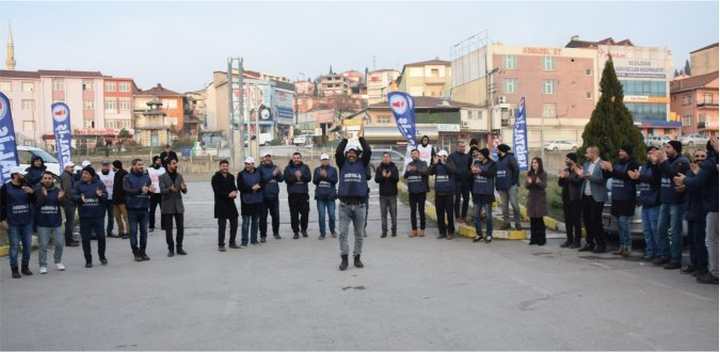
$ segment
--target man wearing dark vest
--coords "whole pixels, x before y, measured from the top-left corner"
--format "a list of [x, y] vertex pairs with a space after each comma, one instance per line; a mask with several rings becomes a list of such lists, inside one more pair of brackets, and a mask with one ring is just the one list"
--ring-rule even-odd
[[345, 138], [338, 145], [336, 152], [336, 160], [339, 170], [339, 186], [338, 195], [340, 200], [339, 211], [339, 241], [341, 256], [341, 263], [339, 267], [341, 271], [347, 270], [349, 249], [348, 239], [349, 224], [352, 220], [354, 231], [354, 266], [360, 269], [364, 266], [360, 258], [365, 230], [364, 223], [367, 215], [366, 207], [368, 187], [367, 180], [367, 170], [371, 156], [371, 150], [369, 144], [361, 136], [358, 142], [354, 141], [350, 142]]
[[[146, 253], [148, 222], [150, 215], [148, 211], [150, 205], [151, 189], [152, 182], [149, 176], [145, 173], [143, 160], [135, 159], [132, 162], [131, 172], [126, 175], [123, 181], [123, 186], [126, 196], [126, 200], [128, 215], [129, 232], [131, 249], [134, 256], [135, 261], [146, 261], [150, 259]], [[138, 242], [138, 230], [140, 234]], [[158, 183], [158, 193], [159, 191], [159, 181]]]
[[267, 219], [269, 214], [272, 222], [271, 225], [274, 239], [281, 239], [279, 232], [279, 187], [278, 183], [284, 180], [283, 174], [279, 167], [273, 164], [272, 157], [269, 153], [264, 156], [262, 164], [258, 169], [261, 175], [262, 180], [261, 184], [263, 192], [263, 208], [261, 212], [261, 216], [259, 225], [260, 237], [260, 243], [266, 242], [267, 230]]
[[647, 149], [647, 162], [636, 171], [630, 173], [631, 178], [637, 182], [637, 188], [639, 192], [638, 202], [642, 207], [642, 218], [645, 247], [644, 255], [642, 259], [649, 261], [654, 260], [656, 255], [660, 255], [657, 249], [657, 244], [660, 239], [657, 232], [658, 218], [660, 203], [659, 196], [660, 182], [660, 173], [657, 160], [657, 148], [652, 146]]
[[219, 170], [213, 176], [211, 180], [214, 196], [214, 216], [217, 220], [218, 224], [218, 250], [225, 253], [225, 232], [228, 221], [230, 228], [229, 247], [234, 249], [239, 248], [236, 243], [236, 239], [238, 223], [238, 212], [235, 203], [235, 199], [237, 198], [238, 192], [234, 177], [229, 171], [229, 163], [226, 159], [219, 162]]
[[314, 170], [313, 181], [315, 185], [315, 197], [317, 204], [319, 227], [320, 232], [319, 239], [323, 240], [326, 234], [325, 227], [325, 217], [326, 211], [328, 216], [328, 225], [332, 238], [336, 238], [335, 227], [335, 200], [337, 196], [336, 187], [338, 180], [338, 174], [336, 169], [330, 165], [329, 154], [323, 153], [320, 157], [321, 165]]
[[659, 155], [661, 178], [661, 184], [660, 197], [661, 205], [658, 223], [658, 232], [664, 240], [660, 241], [658, 250], [661, 256], [654, 261], [654, 265], [664, 265], [665, 269], [677, 269], [681, 268], [682, 250], [682, 228], [686, 205], [686, 190], [676, 189], [672, 179], [681, 174], [687, 174], [689, 167], [689, 160], [681, 154], [682, 146], [678, 140], [672, 140], [665, 145]]
[[433, 163], [429, 168], [429, 175], [435, 175], [435, 203], [439, 234], [436, 238], [452, 240], [455, 230], [453, 211], [453, 196], [455, 192], [456, 184], [455, 180], [456, 168], [454, 163], [448, 159], [448, 153], [444, 150], [440, 150], [433, 158]]
[[[425, 208], [426, 194], [428, 191], [428, 167], [426, 163], [420, 159], [420, 154], [418, 149], [411, 149], [411, 157], [412, 161], [407, 165], [403, 176], [406, 180], [408, 189], [411, 214], [410, 215], [411, 225], [412, 231], [409, 237], [414, 237], [418, 236], [423, 237], [425, 228]], [[418, 231], [417, 219], [419, 214], [420, 227]]]
[[293, 239], [298, 239], [300, 231], [305, 239], [308, 236], [307, 233], [309, 210], [309, 200], [308, 185], [312, 180], [309, 167], [302, 162], [302, 156], [298, 151], [292, 154], [292, 158], [284, 171], [284, 178], [287, 185], [288, 198], [291, 221], [291, 227], [294, 234]]
[[[474, 149], [472, 153], [473, 159], [471, 166], [471, 172], [473, 176], [472, 192], [473, 196], [474, 214], [474, 218], [476, 234], [472, 242], [478, 242], [484, 239], [486, 243], [490, 243], [493, 238], [493, 227], [492, 204], [495, 199], [494, 194], [496, 173], [497, 173], [496, 163], [489, 158], [490, 153], [486, 147], [481, 149]], [[485, 212], [486, 232], [485, 236], [482, 235], [482, 222], [481, 215], [483, 211]]]
[[387, 237], [388, 230], [387, 215], [390, 212], [391, 222], [391, 236], [396, 238], [397, 232], [397, 196], [398, 192], [397, 185], [399, 181], [399, 172], [396, 166], [393, 162], [390, 153], [385, 152], [383, 156], [383, 161], [377, 168], [375, 172], [375, 182], [379, 184], [379, 198], [382, 226], [382, 231], [381, 238]]
[[519, 169], [517, 161], [513, 153], [510, 152], [510, 147], [505, 144], [500, 144], [497, 148], [499, 157], [496, 163], [497, 170], [496, 181], [496, 188], [500, 196], [502, 203], [502, 211], [504, 224], [503, 229], [508, 231], [511, 227], [509, 212], [511, 205], [513, 212], [513, 219], [515, 223], [515, 230], [521, 230], [519, 205], [518, 204], [518, 187]]
[[472, 157], [466, 151], [466, 146], [464, 141], [457, 141], [457, 149], [449, 155], [448, 159], [456, 166], [455, 185], [456, 186], [454, 198], [454, 214], [458, 223], [464, 223], [466, 218], [469, 205], [469, 198], [471, 181], [470, 168], [470, 164]]
[[91, 239], [93, 232], [97, 239], [98, 245], [98, 253], [99, 259], [102, 265], [106, 265], [108, 262], [105, 256], [106, 242], [104, 224], [105, 207], [103, 205], [103, 201], [107, 198], [107, 194], [104, 184], [98, 179], [94, 170], [90, 165], [82, 169], [80, 181], [75, 186], [73, 193], [73, 197], [78, 204], [79, 208], [80, 228], [83, 251], [86, 263], [85, 268], [92, 268]]
[[[11, 180], [0, 188], [0, 221], [7, 221], [9, 242], [10, 242], [9, 261], [12, 273], [12, 277], [17, 279], [21, 278], [20, 273], [27, 276], [32, 275], [29, 266], [31, 251], [33, 214], [32, 209], [32, 203], [34, 199], [34, 191], [26, 182], [24, 177], [25, 169], [16, 166], [10, 169]], [[23, 251], [22, 254], [22, 265], [21, 270], [18, 270], [18, 251], [20, 242], [22, 242]]]
[[65, 196], [64, 192], [55, 185], [55, 176], [50, 172], [46, 171], [43, 176], [41, 182], [34, 188], [35, 200], [36, 222], [39, 241], [39, 270], [40, 274], [47, 274], [47, 252], [49, 240], [52, 239], [54, 246], [54, 262], [59, 271], [65, 270], [65, 266], [62, 262], [62, 258], [64, 246], [64, 237], [60, 229], [62, 222], [60, 207], [61, 201]]
[[262, 208], [263, 194], [261, 184], [261, 174], [255, 167], [255, 159], [249, 155], [244, 162], [244, 169], [237, 176], [237, 188], [241, 194], [241, 213], [242, 219], [241, 242], [241, 248], [246, 248], [249, 240], [251, 245], [258, 245], [258, 241], [257, 237], [258, 231], [258, 224]]
[[632, 248], [632, 242], [630, 230], [630, 221], [635, 214], [636, 196], [636, 187], [635, 183], [631, 178], [632, 173], [638, 169], [638, 165], [632, 156], [632, 145], [625, 145], [618, 150], [618, 160], [614, 165], [609, 162], [601, 162], [602, 168], [612, 176], [611, 187], [611, 215], [615, 218], [618, 225], [619, 239], [619, 248], [613, 254], [625, 257], [630, 256]]

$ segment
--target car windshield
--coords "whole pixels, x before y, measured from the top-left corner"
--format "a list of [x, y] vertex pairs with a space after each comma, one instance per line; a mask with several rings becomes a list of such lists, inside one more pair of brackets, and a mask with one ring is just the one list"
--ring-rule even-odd
[[36, 149], [31, 151], [34, 155], [38, 156], [43, 159], [44, 164], [51, 163], [58, 163], [58, 160], [50, 154], [45, 151], [41, 149]]

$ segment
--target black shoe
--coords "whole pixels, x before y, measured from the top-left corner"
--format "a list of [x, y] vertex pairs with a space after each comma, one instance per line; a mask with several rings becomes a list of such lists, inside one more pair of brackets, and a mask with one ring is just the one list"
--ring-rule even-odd
[[79, 242], [77, 241], [68, 241], [70, 242], [66, 242], [65, 246], [68, 247], [77, 247], [79, 246]]
[[331, 237], [333, 238], [337, 238], [337, 236], [335, 232], [331, 232]]
[[34, 274], [30, 271], [28, 266], [22, 266], [21, 271], [22, 275], [26, 276], [30, 276]]
[[572, 249], [582, 248], [581, 247], [581, 246], [580, 242], [573, 242], [571, 246], [569, 247]]
[[152, 227], [150, 229], [149, 227], [149, 232], [154, 232], [155, 229]]
[[443, 234], [440, 234], [435, 238], [440, 239], [445, 239], [447, 236]]
[[226, 250], [225, 246], [218, 246], [218, 250], [221, 252], [225, 252]]
[[396, 231], [395, 233], [394, 231], [392, 234], [391, 232], [391, 237], [396, 237], [397, 235]]
[[664, 269], [669, 270], [674, 270], [682, 268], [680, 263], [670, 262], [664, 266]]
[[387, 237], [387, 233], [382, 233], [380, 237], [381, 238], [386, 238]]
[[85, 267], [86, 268], [92, 268], [93, 266], [92, 262], [86, 262]]
[[231, 243], [229, 246], [229, 248], [236, 249], [241, 248], [235, 243]]
[[121, 237], [121, 239], [128, 239], [129, 237], [129, 235], [127, 234], [122, 234]]
[[318, 240], [324, 240], [325, 239], [325, 235], [320, 235], [318, 238]]
[[653, 264], [657, 266], [661, 266], [666, 264], [669, 262], [669, 258], [665, 257], [657, 257], [653, 262]]
[[559, 247], [564, 248], [569, 248], [571, 246], [572, 242], [568, 241], [566, 241]]
[[348, 265], [348, 255], [341, 255], [341, 264], [339, 265], [339, 269], [340, 271], [344, 271], [347, 269]]
[[266, 237], [261, 237], [260, 240], [261, 243], [266, 243]]
[[279, 240], [283, 238], [279, 235], [275, 234], [274, 236], [273, 234], [273, 238], [276, 240]]
[[178, 246], [176, 253], [179, 255], [187, 255], [187, 253], [183, 248], [179, 247]]
[[593, 251], [593, 253], [599, 254], [604, 253], [607, 251], [605, 247], [603, 246], [597, 246]]
[[515, 229], [515, 230], [520, 231], [522, 230], [522, 226], [520, 224], [516, 224]]
[[594, 246], [585, 244], [585, 246], [579, 249], [579, 252], [585, 252], [592, 251], [594, 250]]
[[167, 256], [170, 257], [174, 257], [175, 255], [175, 254], [174, 250], [169, 250]]
[[307, 232], [306, 231], [302, 231], [302, 236], [303, 238], [307, 238], [308, 236]]
[[108, 264], [108, 260], [105, 258], [100, 258], [100, 262], [102, 265], [106, 265]]
[[354, 258], [354, 266], [357, 268], [363, 268], [364, 266], [360, 259], [360, 255], [355, 255]]
[[293, 239], [295, 240], [299, 239], [299, 235], [298, 233], [294, 233]]
[[12, 272], [12, 278], [14, 279], [18, 279], [22, 278], [22, 277], [17, 267], [13, 267], [11, 268]]
[[718, 278], [714, 276], [708, 272], [707, 272], [702, 275], [698, 276], [696, 279], [697, 282], [707, 284], [713, 284], [717, 285], [718, 283]]
[[481, 235], [476, 235], [473, 239], [472, 241], [475, 243], [475, 242], [479, 242], [483, 240], [483, 236]]
[[142, 260], [145, 261], [149, 261], [150, 259], [150, 257], [146, 254], [144, 250], [143, 250], [141, 254]]
[[685, 273], [692, 273], [696, 271], [694, 266], [690, 265], [689, 265], [683, 269], [682, 272]]

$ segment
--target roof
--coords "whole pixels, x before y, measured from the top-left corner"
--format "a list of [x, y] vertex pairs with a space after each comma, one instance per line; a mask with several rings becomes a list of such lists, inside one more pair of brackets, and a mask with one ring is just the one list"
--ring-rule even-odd
[[404, 67], [413, 66], [417, 66], [436, 65], [441, 65], [450, 66], [451, 62], [450, 61], [442, 60], [436, 58], [431, 60], [417, 62], [413, 63], [405, 64]]
[[690, 52], [690, 54], [691, 54], [708, 49], [714, 47], [718, 47], [719, 43], [717, 42], [712, 44], [711, 44], [701, 48], [695, 50]]
[[139, 91], [134, 94], [136, 95], [140, 95], [163, 96], [182, 96], [182, 94], [165, 88], [159, 83], [156, 86], [150, 89], [146, 90], [139, 90]]
[[686, 91], [693, 90], [704, 87], [708, 84], [714, 80], [718, 79], [719, 73], [718, 71], [713, 72], [701, 75], [686, 77], [688, 78], [677, 79], [670, 82], [670, 90], [671, 94]]
[[[448, 109], [471, 108], [481, 108], [478, 105], [460, 102], [438, 97], [422, 96], [413, 96], [416, 109]], [[380, 102], [368, 106], [368, 109], [390, 109], [387, 102]]]
[[98, 71], [84, 71], [62, 70], [38, 70], [38, 73], [43, 76], [61, 76], [68, 77], [66, 76], [77, 77], [103, 77], [102, 73]]
[[38, 72], [34, 71], [28, 71], [6, 70], [0, 70], [0, 77], [7, 77], [28, 78], [40, 78], [40, 74]]
[[635, 46], [629, 39], [624, 39], [616, 42], [612, 37], [610, 37], [597, 41], [588, 41], [577, 39], [574, 37], [566, 44], [565, 48], [595, 48], [600, 45], [606, 45], [629, 46]]

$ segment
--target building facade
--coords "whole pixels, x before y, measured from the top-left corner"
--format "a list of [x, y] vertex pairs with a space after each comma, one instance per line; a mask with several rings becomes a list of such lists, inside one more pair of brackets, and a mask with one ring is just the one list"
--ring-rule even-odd
[[340, 74], [332, 73], [318, 77], [318, 91], [320, 96], [348, 95], [351, 95], [352, 91], [351, 90], [350, 82], [347, 78]]
[[693, 76], [698, 75], [702, 75], [716, 71], [718, 71], [718, 42], [690, 52], [690, 61], [691, 73]]
[[682, 121], [682, 134], [699, 133], [706, 136], [716, 136], [718, 132], [718, 71], [714, 72], [677, 79], [672, 81], [670, 85], [671, 101], [671, 111]]
[[402, 71], [397, 79], [398, 90], [405, 92], [413, 96], [419, 96], [442, 97], [447, 95], [451, 82], [452, 75], [451, 62], [437, 59], [412, 63], [404, 65]]
[[369, 72], [367, 82], [367, 88], [368, 104], [370, 105], [382, 102], [387, 100], [387, 95], [392, 89], [393, 83], [399, 77], [400, 73], [399, 71], [392, 69], [382, 69]]
[[135, 141], [140, 144], [146, 146], [160, 146], [171, 143], [183, 129], [184, 125], [184, 109], [183, 95], [174, 91], [165, 88], [159, 83], [154, 87], [147, 90], [142, 90], [135, 87], [133, 96], [134, 100], [134, 107], [133, 111], [134, 115]]

